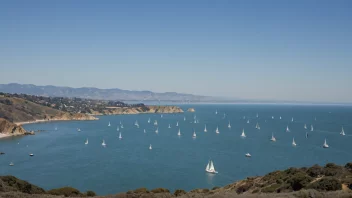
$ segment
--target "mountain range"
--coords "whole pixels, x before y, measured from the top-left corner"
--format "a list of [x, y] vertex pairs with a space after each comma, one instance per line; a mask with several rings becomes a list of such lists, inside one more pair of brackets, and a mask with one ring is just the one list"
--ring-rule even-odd
[[50, 85], [44, 86], [39, 86], [31, 84], [24, 84], [11, 83], [7, 84], [0, 84], [0, 92], [16, 94], [24, 94], [41, 96], [54, 97], [67, 97], [71, 98], [75, 97], [79, 98], [96, 99], [128, 101], [163, 101], [186, 102], [208, 102], [212, 101], [217, 100], [217, 98], [208, 96], [203, 96], [188, 94], [179, 93], [173, 92], [157, 93], [149, 91], [136, 91], [124, 90], [116, 88], [112, 89], [103, 89], [88, 87], [77, 88], [54, 86]]

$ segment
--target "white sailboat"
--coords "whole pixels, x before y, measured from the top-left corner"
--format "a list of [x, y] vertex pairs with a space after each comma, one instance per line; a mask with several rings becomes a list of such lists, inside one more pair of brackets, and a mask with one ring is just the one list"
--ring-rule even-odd
[[152, 145], [150, 143], [149, 150], [152, 150]]
[[344, 128], [342, 126], [342, 129], [340, 133], [340, 135], [345, 136]]
[[218, 134], [220, 133], [218, 127], [217, 127], [215, 132]]
[[292, 146], [296, 146], [297, 145], [294, 139], [293, 137]]
[[245, 156], [247, 157], [251, 157], [251, 154], [250, 153], [246, 153]]
[[108, 124], [109, 128], [111, 125], [110, 121]]
[[287, 125], [286, 132], [290, 132], [290, 130], [288, 126]]
[[314, 131], [313, 125], [311, 125], [311, 131]]
[[204, 132], [207, 132], [207, 129], [205, 124]]
[[231, 129], [231, 125], [229, 120], [228, 127], [230, 129]]
[[146, 133], [146, 129], [144, 129], [144, 133]]
[[147, 122], [150, 123], [151, 122], [150, 117]]
[[329, 148], [329, 145], [327, 143], [326, 138], [323, 145], [323, 148]]
[[307, 125], [305, 123], [304, 128], [305, 129], [307, 129]]
[[251, 121], [247, 120], [247, 124], [251, 123], [249, 122]]
[[124, 127], [122, 123], [120, 127], [122, 130]]
[[214, 165], [212, 160], [210, 160], [207, 165], [205, 170], [206, 172], [215, 174], [218, 173], [215, 169]]
[[260, 129], [259, 124], [257, 121], [255, 128], [258, 129]]
[[155, 120], [154, 123], [155, 126], [159, 125], [158, 124], [157, 120]]
[[119, 135], [119, 139], [122, 139], [122, 135], [120, 131]]
[[120, 129], [118, 126], [116, 130], [119, 131]]
[[158, 127], [155, 131], [155, 133], [159, 134], [158, 133]]
[[196, 133], [195, 130], [192, 137], [195, 138], [196, 138]]
[[79, 128], [77, 128], [77, 131], [80, 132], [82, 130]]
[[103, 138], [102, 146], [105, 147], [106, 145], [105, 140]]
[[10, 162], [9, 166], [14, 166], [14, 163], [12, 162]]
[[180, 136], [181, 136], [181, 133], [179, 128], [177, 135]]
[[85, 142], [85, 145], [88, 145], [89, 141], [88, 143], [88, 137]]
[[168, 127], [170, 130], [171, 126], [170, 123]]
[[216, 109], [215, 114], [218, 114], [218, 111]]
[[292, 116], [291, 122], [294, 122], [294, 120]]
[[281, 115], [280, 117], [280, 121], [282, 119]]
[[274, 116], [272, 116], [272, 119], [274, 119]]
[[179, 122], [177, 120], [176, 127], [180, 126], [179, 125]]
[[184, 121], [186, 121], [186, 117], [184, 117]]
[[272, 136], [270, 140], [274, 142], [276, 142], [276, 138], [274, 136], [272, 132]]
[[160, 117], [163, 118], [163, 114], [161, 114]]
[[241, 136], [243, 138], [247, 137], [246, 136], [243, 128]]

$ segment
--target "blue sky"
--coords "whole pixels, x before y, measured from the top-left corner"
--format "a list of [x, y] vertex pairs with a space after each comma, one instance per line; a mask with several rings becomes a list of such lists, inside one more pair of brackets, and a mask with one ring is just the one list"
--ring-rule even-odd
[[138, 1], [134, 0], [122, 1], [91, 1], [87, 0], [67, 1], [26, 1], [10, 0], [0, 2], [0, 83], [8, 83], [12, 82], [77, 87], [118, 88], [136, 90], [149, 90], [157, 92], [175, 91], [185, 93], [253, 99], [267, 99], [309, 101], [352, 102], [352, 96], [352, 1], [311, 0], [293, 1], [225, 1], [189, 0], [167, 1]]

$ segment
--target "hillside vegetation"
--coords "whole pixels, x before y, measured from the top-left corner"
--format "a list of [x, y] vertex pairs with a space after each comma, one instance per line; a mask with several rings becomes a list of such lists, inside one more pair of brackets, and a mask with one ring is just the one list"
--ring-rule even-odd
[[[105, 196], [96, 196], [107, 198], [150, 198], [154, 197], [167, 198], [175, 197], [186, 198], [192, 197], [197, 198], [205, 197], [210, 198], [224, 198], [228, 197], [241, 198], [267, 198], [271, 197], [300, 198], [352, 198], [352, 163], [348, 163], [344, 166], [339, 166], [332, 163], [328, 163], [323, 167], [316, 165], [309, 168], [292, 168], [282, 171], [274, 171], [264, 176], [247, 178], [247, 179], [233, 183], [223, 187], [215, 187], [211, 189], [196, 189], [189, 192], [179, 189], [172, 193], [168, 189], [160, 188], [149, 190], [145, 188], [140, 188], [123, 193]], [[0, 176], [0, 197], [11, 197], [15, 198], [20, 197], [24, 198], [29, 197], [49, 198], [50, 197], [80, 197], [95, 196], [95, 192], [89, 191], [83, 193], [76, 189], [69, 187], [65, 187], [48, 191], [12, 176]]]

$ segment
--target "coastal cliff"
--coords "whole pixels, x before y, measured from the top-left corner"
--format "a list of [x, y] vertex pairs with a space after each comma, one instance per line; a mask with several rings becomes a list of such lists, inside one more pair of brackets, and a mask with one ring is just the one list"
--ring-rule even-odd
[[171, 113], [183, 113], [183, 111], [180, 107], [174, 106], [145, 106], [141, 107], [119, 107], [107, 108], [103, 110], [101, 111], [103, 112], [95, 111], [91, 110], [92, 114], [90, 115], [112, 115], [129, 114], [133, 114], [152, 113], [168, 114]]
[[22, 135], [26, 133], [26, 130], [20, 126], [18, 126], [15, 124], [5, 119], [1, 118], [0, 119], [0, 137], [3, 136], [3, 137], [10, 136]]

